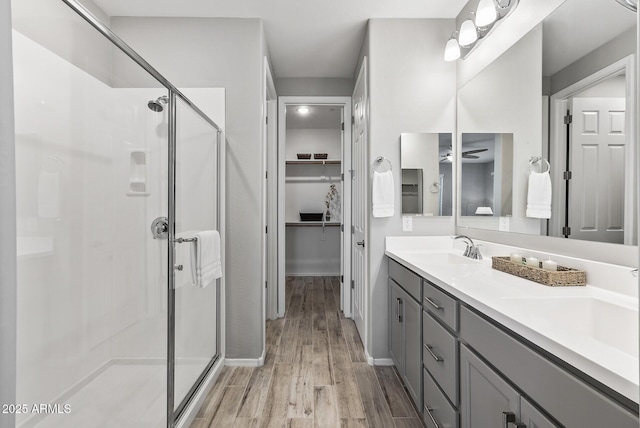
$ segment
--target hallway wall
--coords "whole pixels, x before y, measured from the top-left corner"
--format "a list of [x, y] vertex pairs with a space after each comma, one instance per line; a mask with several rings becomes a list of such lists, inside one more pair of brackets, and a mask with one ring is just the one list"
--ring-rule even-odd
[[371, 19], [355, 73], [357, 77], [363, 55], [368, 55], [369, 97], [370, 122], [369, 127], [369, 163], [379, 156], [387, 157], [393, 165], [395, 188], [395, 215], [390, 218], [375, 219], [370, 217], [368, 237], [369, 247], [369, 331], [367, 343], [369, 356], [375, 358], [388, 358], [387, 309], [387, 263], [384, 253], [385, 237], [409, 234], [420, 235], [445, 235], [454, 233], [454, 217], [414, 217], [412, 233], [402, 233], [401, 202], [400, 134], [404, 132], [455, 132], [456, 63], [443, 61], [443, 49], [454, 28], [454, 19]]

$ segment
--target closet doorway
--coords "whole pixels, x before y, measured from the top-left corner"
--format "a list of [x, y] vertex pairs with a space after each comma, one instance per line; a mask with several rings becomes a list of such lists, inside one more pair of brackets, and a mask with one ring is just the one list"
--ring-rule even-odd
[[351, 97], [279, 97], [278, 115], [279, 119], [278, 136], [278, 257], [277, 317], [285, 316], [286, 290], [286, 277], [332, 276], [337, 277], [340, 283], [340, 308], [346, 317], [351, 317], [351, 295], [349, 286], [351, 254], [351, 191], [350, 180], [344, 181], [349, 175], [351, 160]]

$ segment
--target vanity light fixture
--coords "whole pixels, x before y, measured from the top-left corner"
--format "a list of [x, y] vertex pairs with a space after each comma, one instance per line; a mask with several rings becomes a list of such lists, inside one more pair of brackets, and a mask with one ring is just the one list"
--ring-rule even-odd
[[476, 24], [478, 28], [484, 28], [489, 26], [497, 20], [498, 16], [495, 5], [493, 0], [480, 0], [476, 12]]
[[[457, 40], [454, 35], [448, 40], [445, 49], [445, 61], [453, 61], [459, 58], [464, 59], [469, 54], [482, 38], [486, 37], [500, 21], [506, 17], [515, 9], [520, 0], [479, 0], [477, 7], [475, 12], [470, 13], [475, 16], [464, 21], [459, 30]], [[460, 52], [460, 55], [454, 55], [456, 47], [454, 43], [455, 41]], [[619, 2], [636, 2], [639, 0], [615, 0]]]
[[310, 112], [310, 108], [305, 106], [301, 106], [296, 109], [296, 110], [299, 114], [304, 115], [308, 114]]
[[459, 45], [466, 48], [470, 48], [478, 39], [478, 30], [475, 24], [471, 18], [463, 22], [460, 28], [459, 35]]
[[460, 47], [456, 38], [457, 31], [451, 34], [451, 36], [446, 45], [444, 55], [444, 61], [454, 61], [460, 58], [461, 54]]

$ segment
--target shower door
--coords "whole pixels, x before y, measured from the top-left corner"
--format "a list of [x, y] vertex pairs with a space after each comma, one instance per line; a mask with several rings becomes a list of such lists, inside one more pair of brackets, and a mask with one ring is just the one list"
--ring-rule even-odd
[[177, 416], [183, 409], [192, 393], [200, 383], [219, 353], [218, 334], [219, 279], [202, 284], [195, 284], [195, 248], [201, 243], [192, 241], [198, 232], [220, 229], [218, 162], [219, 151], [218, 130], [179, 96], [175, 96], [175, 154], [174, 209], [175, 213], [174, 266], [173, 304], [174, 308], [174, 325], [169, 344], [174, 363], [173, 386], [173, 407]]

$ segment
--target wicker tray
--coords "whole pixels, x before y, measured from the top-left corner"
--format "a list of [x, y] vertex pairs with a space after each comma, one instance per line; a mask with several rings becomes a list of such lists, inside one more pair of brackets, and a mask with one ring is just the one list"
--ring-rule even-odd
[[539, 283], [549, 286], [582, 286], [586, 285], [586, 272], [558, 265], [558, 271], [548, 271], [535, 267], [517, 264], [510, 261], [510, 257], [492, 257], [492, 267], [497, 270]]

